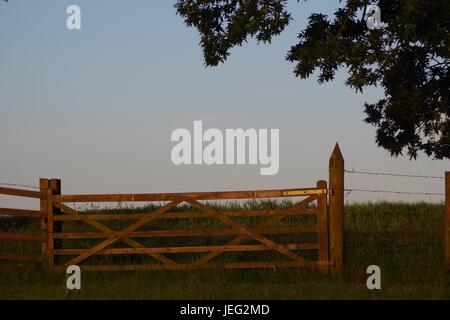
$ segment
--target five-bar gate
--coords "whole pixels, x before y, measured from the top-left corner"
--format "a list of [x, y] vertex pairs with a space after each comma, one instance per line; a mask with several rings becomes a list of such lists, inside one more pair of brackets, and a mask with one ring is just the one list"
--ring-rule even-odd
[[[22, 216], [36, 219], [39, 223], [36, 234], [30, 235], [0, 231], [0, 240], [19, 241], [36, 241], [40, 243], [40, 253], [31, 254], [8, 252], [0, 253], [0, 258], [4, 260], [34, 260], [42, 263], [51, 272], [64, 272], [69, 265], [78, 265], [85, 271], [104, 271], [170, 269], [175, 270], [211, 268], [262, 268], [307, 267], [339, 272], [343, 265], [343, 223], [344, 161], [337, 145], [330, 159], [330, 187], [325, 180], [320, 180], [312, 188], [242, 191], [179, 193], [70, 195], [61, 194], [61, 181], [56, 179], [40, 179], [40, 192], [0, 188], [0, 194], [38, 198], [40, 202], [40, 211], [21, 210], [2, 208], [0, 214]], [[152, 204], [145, 210], [127, 210], [123, 212], [78, 210], [76, 206], [83, 203], [106, 203], [143, 202]], [[273, 200], [294, 199], [293, 203], [276, 204]], [[242, 204], [231, 207], [217, 202], [231, 201]], [[256, 201], [263, 198], [271, 201]]]

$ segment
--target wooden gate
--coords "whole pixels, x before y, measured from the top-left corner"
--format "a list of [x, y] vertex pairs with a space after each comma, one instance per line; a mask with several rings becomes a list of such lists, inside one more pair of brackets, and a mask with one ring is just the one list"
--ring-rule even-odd
[[[64, 272], [69, 265], [79, 265], [83, 271], [103, 271], [169, 269], [307, 267], [338, 272], [343, 268], [343, 222], [344, 162], [337, 144], [330, 159], [330, 188], [324, 180], [319, 180], [313, 188], [242, 191], [179, 193], [71, 195], [61, 195], [61, 181], [56, 179], [40, 179], [40, 192], [1, 188], [0, 194], [40, 198], [40, 211], [9, 209], [0, 209], [0, 214], [17, 215], [38, 219], [41, 231], [33, 236], [17, 233], [0, 233], [0, 240], [41, 241], [40, 253], [33, 255], [6, 253], [0, 254], [1, 259], [35, 260], [43, 263], [47, 270], [54, 272]], [[76, 206], [85, 203], [112, 203], [144, 202], [149, 203], [148, 209], [122, 212], [80, 210]], [[230, 208], [216, 203], [228, 200], [234, 203], [246, 200], [246, 207]], [[274, 205], [273, 199], [294, 199], [294, 202]], [[272, 200], [268, 202], [256, 201], [259, 199]]]
[[[58, 208], [58, 215], [52, 210], [47, 212], [49, 224], [48, 267], [57, 271], [63, 271], [70, 265], [80, 265], [83, 270], [130, 270], [216, 268], [311, 267], [315, 266], [328, 269], [329, 264], [327, 202], [328, 189], [325, 181], [319, 181], [316, 188], [302, 189], [224, 192], [151, 194], [89, 195], [66, 195], [54, 196], [46, 200], [53, 202], [47, 209]], [[166, 202], [158, 208], [148, 213], [90, 214], [83, 214], [68, 206], [67, 203], [94, 202], [133, 202], [131, 201]], [[218, 210], [201, 202], [207, 200], [230, 200], [276, 198], [284, 197], [305, 197], [289, 208], [264, 210]], [[277, 253], [279, 260], [263, 261], [229, 261], [213, 262], [225, 253], [248, 252], [253, 251], [272, 251]], [[98, 264], [91, 258], [100, 255], [149, 255], [152, 261], [136, 264]], [[64, 230], [68, 222], [82, 221], [99, 232], [54, 232], [55, 223], [64, 222]], [[103, 239], [88, 247], [52, 247], [52, 243], [64, 239]], [[304, 219], [307, 225], [294, 225], [299, 219], [291, 219], [291, 224], [281, 224], [287, 217], [311, 217]], [[315, 260], [309, 260], [298, 252], [316, 250], [318, 254]], [[316, 234], [315, 241], [300, 242], [297, 235]], [[166, 238], [179, 238], [183, 244], [187, 242], [193, 245], [173, 245]], [[172, 225], [192, 226], [190, 228], [170, 229], [167, 220], [175, 221]], [[70, 256], [71, 258], [58, 265], [54, 259], [59, 256]], [[156, 245], [145, 244], [145, 239], [157, 238]], [[182, 212], [177, 212], [176, 207], [182, 204], [190, 205]], [[282, 243], [280, 238], [289, 239], [290, 243]], [[178, 256], [178, 261], [169, 257], [173, 255]], [[127, 221], [130, 223], [116, 223], [119, 221]], [[180, 259], [179, 255], [190, 255]], [[89, 264], [85, 260], [90, 260], [95, 263]], [[200, 227], [206, 224], [210, 228]], [[115, 227], [111, 226], [115, 220]], [[317, 205], [311, 206], [314, 201]]]

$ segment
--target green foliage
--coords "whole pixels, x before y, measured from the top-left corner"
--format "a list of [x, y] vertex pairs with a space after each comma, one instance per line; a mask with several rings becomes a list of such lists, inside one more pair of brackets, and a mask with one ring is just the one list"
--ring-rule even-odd
[[[299, 33], [297, 44], [293, 45], [285, 58], [295, 64], [294, 72], [297, 77], [308, 78], [317, 70], [319, 83], [332, 81], [338, 68], [345, 67], [349, 73], [346, 85], [361, 92], [368, 86], [378, 85], [384, 88], [385, 98], [373, 103], [365, 103], [366, 122], [376, 127], [376, 142], [395, 156], [401, 155], [405, 148], [410, 158], [416, 158], [419, 150], [437, 159], [450, 158], [450, 74], [449, 70], [450, 46], [450, 2], [446, 0], [427, 1], [421, 0], [347, 0], [345, 6], [336, 10], [333, 18], [321, 13], [315, 13], [310, 16], [308, 26]], [[263, 0], [177, 0], [176, 10], [183, 18], [187, 26], [193, 26], [199, 30], [206, 66], [214, 66], [226, 60], [232, 47], [243, 44], [249, 37], [255, 37], [258, 41], [267, 42], [282, 32], [292, 18], [286, 8], [287, 1]], [[365, 20], [368, 3], [377, 4], [381, 10], [382, 28], [373, 30], [367, 28]]]
[[246, 40], [248, 36], [255, 37], [258, 41], [269, 42], [273, 36], [280, 34], [288, 23], [291, 15], [285, 11], [286, 0], [245, 1], [233, 0], [219, 1], [213, 0], [211, 1], [178, 1], [176, 5], [177, 12], [185, 18], [185, 23], [189, 26], [195, 26], [198, 30], [201, 36], [200, 44], [203, 48], [205, 61], [206, 65], [215, 65], [225, 61], [229, 54], [229, 50], [236, 45], [242, 45]]

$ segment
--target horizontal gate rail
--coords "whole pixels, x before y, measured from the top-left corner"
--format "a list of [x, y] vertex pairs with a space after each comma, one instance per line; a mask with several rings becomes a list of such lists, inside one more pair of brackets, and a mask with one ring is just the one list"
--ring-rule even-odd
[[[334, 266], [333, 262], [325, 261], [310, 261], [308, 264], [288, 261], [280, 261], [278, 262], [239, 262], [217, 263], [210, 263], [198, 266], [190, 264], [178, 264], [170, 266], [159, 264], [125, 265], [87, 265], [82, 267], [82, 271], [135, 271], [158, 270], [182, 270], [205, 269], [244, 269], [267, 268], [273, 269], [280, 268], [307, 267], [307, 266], [326, 267]], [[65, 271], [65, 269], [57, 266], [56, 271], [61, 272]]]
[[[102, 249], [95, 254], [110, 255], [146, 254], [151, 253], [187, 253], [210, 252], [218, 252], [237, 251], [235, 252], [244, 251], [272, 251], [273, 249], [265, 245], [225, 245], [219, 246], [191, 246], [169, 247], [134, 248], [122, 248]], [[282, 246], [288, 250], [318, 250], [318, 243], [302, 243], [300, 244], [288, 244]], [[86, 249], [55, 249], [55, 255], [78, 255], [84, 252]]]
[[40, 192], [38, 191], [34, 191], [19, 189], [10, 188], [0, 187], [0, 194], [14, 196], [25, 197], [39, 199], [40, 197]]
[[135, 194], [106, 194], [84, 195], [57, 195], [53, 197], [53, 202], [57, 203], [64, 202], [123, 202], [146, 201], [171, 201], [182, 198], [186, 199], [205, 200], [222, 200], [251, 199], [256, 198], [260, 199], [265, 198], [293, 197], [324, 194], [327, 194], [330, 190], [318, 188], [306, 188], [302, 189], [290, 189], [268, 190], [242, 191], [209, 192], [165, 193]]
[[[193, 237], [216, 236], [241, 235], [240, 231], [232, 229], [198, 229], [193, 230], [162, 230], [142, 231], [138, 231], [128, 234], [130, 238], [177, 237]], [[310, 233], [317, 233], [319, 229], [315, 226], [313, 227], [265, 227], [260, 229], [260, 233], [271, 234], [287, 234]], [[84, 239], [107, 238], [115, 234], [117, 232], [82, 232], [78, 233], [70, 232], [65, 233], [54, 233], [54, 239]]]
[[5, 208], [0, 208], [0, 215], [13, 216], [17, 216], [24, 217], [40, 219], [40, 211], [30, 210], [19, 209]]
[[26, 241], [30, 241], [41, 242], [46, 241], [47, 238], [44, 235], [40, 234], [35, 235], [29, 234], [18, 233], [8, 232], [0, 233], [0, 240], [7, 240]]
[[[316, 209], [312, 208], [302, 208], [301, 210], [293, 211], [289, 209], [271, 210], [241, 211], [222, 211], [223, 214], [229, 217], [251, 217], [274, 216], [283, 216], [316, 215]], [[132, 214], [125, 213], [127, 214], [83, 214], [75, 216], [55, 216], [53, 221], [86, 221], [84, 220], [98, 221], [127, 220], [140, 219], [152, 213]], [[177, 219], [200, 218], [211, 218], [208, 214], [200, 212], [167, 212], [167, 215], [161, 216], [157, 218], [162, 220], [167, 219]], [[62, 208], [60, 204], [55, 204], [55, 207]]]
[[42, 262], [44, 259], [45, 258], [41, 255], [26, 254], [20, 253], [21, 254], [15, 253], [0, 253], [0, 260], [4, 260], [23, 261], [29, 261]]

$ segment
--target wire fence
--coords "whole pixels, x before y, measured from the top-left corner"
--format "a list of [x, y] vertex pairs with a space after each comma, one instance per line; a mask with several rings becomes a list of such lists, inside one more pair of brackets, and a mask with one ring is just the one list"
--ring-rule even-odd
[[402, 191], [384, 190], [380, 190], [360, 189], [353, 189], [345, 188], [344, 190], [347, 194], [351, 194], [351, 192], [362, 192], [381, 193], [397, 194], [408, 195], [417, 195], [436, 196], [445, 196], [445, 193], [424, 192], [412, 192]]
[[[415, 192], [392, 190], [377, 190], [365, 188], [345, 188], [344, 190], [348, 196], [353, 192], [383, 193], [388, 194], [411, 195], [437, 196], [445, 196], [445, 193], [431, 192]], [[345, 169], [344, 172], [350, 174], [370, 175], [381, 176], [402, 177], [406, 178], [429, 179], [436, 179], [443, 180], [446, 179], [442, 176], [425, 175], [403, 174], [393, 173], [379, 172], [365, 171], [349, 170]], [[33, 189], [39, 189], [39, 187], [34, 185], [26, 184], [21, 184], [6, 182], [0, 182], [0, 186], [21, 187]]]
[[5, 182], [0, 182], [0, 186], [17, 187], [22, 187], [26, 188], [39, 190], [40, 188], [37, 186], [26, 184], [21, 184]]
[[[386, 194], [409, 195], [439, 196], [445, 196], [445, 193], [433, 192], [416, 192], [393, 190], [382, 190], [362, 188], [345, 188], [344, 190], [348, 196], [353, 192], [383, 193]], [[345, 169], [344, 172], [348, 174], [370, 175], [381, 176], [386, 176], [407, 178], [424, 179], [444, 180], [446, 178], [442, 176], [425, 175], [405, 174], [392, 173], [380, 172], [364, 171], [350, 170]]]
[[379, 172], [361, 171], [357, 171], [353, 170], [344, 170], [344, 172], [352, 174], [363, 174], [370, 175], [389, 176], [400, 177], [415, 178], [434, 179], [445, 179], [445, 177], [441, 176], [421, 175], [403, 174], [387, 173]]

